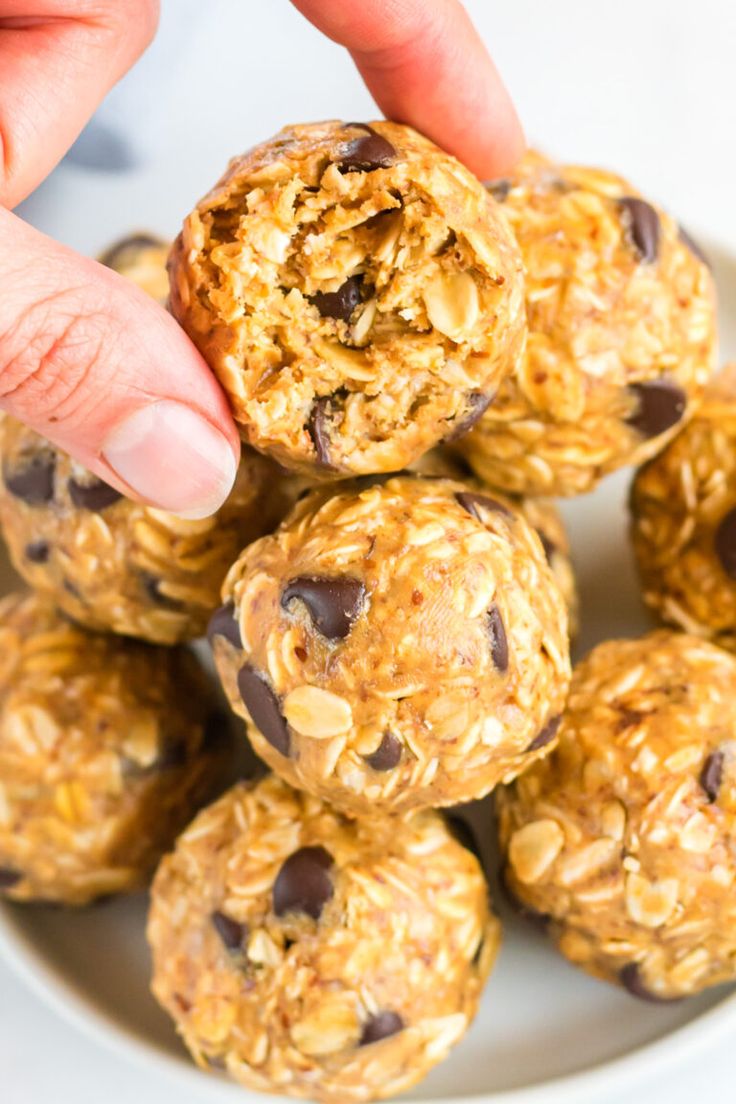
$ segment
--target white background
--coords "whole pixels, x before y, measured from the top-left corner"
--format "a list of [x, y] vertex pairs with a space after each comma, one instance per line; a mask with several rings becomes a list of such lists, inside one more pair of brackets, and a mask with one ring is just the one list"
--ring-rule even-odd
[[[467, 5], [512, 88], [532, 141], [567, 159], [615, 167], [675, 211], [683, 221], [736, 248], [736, 86], [733, 75], [736, 40], [736, 5], [722, 0], [467, 0]], [[93, 252], [119, 233], [142, 226], [172, 234], [192, 201], [209, 186], [229, 156], [290, 121], [326, 117], [372, 117], [371, 103], [344, 53], [311, 30], [283, 0], [165, 0], [164, 34], [138, 71], [117, 93], [103, 117], [108, 124], [126, 116], [131, 156], [140, 162], [132, 172], [94, 174], [66, 162], [21, 210], [33, 222], [82, 250]], [[48, 1011], [0, 964], [0, 1101], [4, 1104], [196, 1104], [198, 1098], [150, 1073], [145, 1075], [91, 1044]], [[688, 1104], [702, 1092], [717, 1104], [734, 1099], [732, 1047], [724, 1045], [702, 1054], [696, 1066], [674, 1064], [669, 1076], [626, 1093], [629, 1104]]]

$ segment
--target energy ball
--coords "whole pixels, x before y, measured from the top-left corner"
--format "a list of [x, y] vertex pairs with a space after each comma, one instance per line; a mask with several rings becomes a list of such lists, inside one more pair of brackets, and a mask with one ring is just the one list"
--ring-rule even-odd
[[167, 512], [131, 501], [24, 425], [7, 417], [0, 424], [0, 521], [14, 566], [31, 587], [44, 594], [73, 619], [92, 630], [108, 630], [162, 644], [171, 644], [201, 636], [213, 609], [219, 604], [219, 592], [228, 568], [244, 546], [274, 526], [286, 510], [274, 464], [245, 448], [234, 488], [224, 505], [210, 518], [187, 521]]
[[312, 492], [297, 505], [276, 533], [248, 547], [225, 579], [223, 606], [209, 623], [217, 667], [233, 710], [250, 722], [249, 733], [256, 753], [283, 778], [351, 814], [405, 811], [420, 807], [452, 805], [479, 797], [550, 752], [569, 683], [567, 612], [538, 537], [516, 510], [455, 480], [397, 476]]
[[225, 175], [187, 218], [170, 256], [171, 309], [210, 364], [226, 390], [245, 441], [291, 468], [322, 479], [399, 470], [439, 441], [460, 434], [475, 422], [521, 354], [525, 331], [521, 259], [505, 219], [481, 185], [461, 164], [410, 128], [384, 121], [372, 124], [328, 122], [290, 127], [231, 162]]
[[534, 152], [525, 156], [514, 176], [491, 186], [516, 234], [525, 264], [528, 340], [524, 356], [474, 430], [459, 444], [472, 467], [489, 483], [515, 493], [573, 495], [591, 490], [603, 476], [626, 464], [637, 464], [658, 452], [695, 408], [715, 362], [715, 289], [704, 255], [669, 215], [641, 198], [622, 177], [596, 169], [557, 165]]
[[159, 649], [142, 643], [88, 633], [72, 625], [38, 596], [15, 594], [0, 602], [0, 895], [18, 901], [41, 901], [81, 906], [103, 896], [132, 891], [145, 885], [155, 864], [218, 781], [227, 761], [224, 722], [212, 714], [209, 688], [192, 654], [182, 649]]
[[736, 365], [728, 366], [709, 386], [697, 415], [663, 452], [639, 471], [632, 487], [631, 503], [633, 540], [646, 604], [666, 622], [692, 633], [709, 638], [731, 650], [736, 650]]
[[521, 907], [546, 924], [561, 953], [594, 976], [620, 984], [636, 996], [660, 1001], [690, 995], [717, 983], [736, 979], [736, 744], [736, 657], [693, 636], [662, 630], [638, 639], [602, 643], [576, 668], [556, 750], [498, 796], [501, 842], [507, 857], [506, 882]]
[[138, 233], [126, 236], [115, 243], [98, 257], [100, 262], [130, 280], [163, 305], [167, 301], [169, 289], [166, 266], [170, 245], [165, 241], [155, 236], [144, 233]]
[[349, 820], [313, 797], [296, 792], [272, 775], [257, 784], [239, 784], [197, 817], [161, 865], [154, 881], [148, 935], [153, 954], [153, 993], [172, 1017], [190, 1052], [202, 1068], [222, 1068], [247, 1088], [342, 1104], [393, 1096], [419, 1081], [463, 1035], [476, 1012], [481, 992], [500, 943], [500, 924], [489, 911], [486, 885], [477, 859], [454, 839], [440, 815], [428, 811], [404, 820]]

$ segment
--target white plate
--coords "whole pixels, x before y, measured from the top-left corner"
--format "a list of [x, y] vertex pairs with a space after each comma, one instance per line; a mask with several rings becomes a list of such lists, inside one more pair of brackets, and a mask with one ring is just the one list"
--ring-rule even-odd
[[[405, 1099], [445, 1104], [466, 1100], [496, 1104], [551, 1104], [593, 1100], [602, 1089], [613, 1094], [634, 1081], [688, 1056], [700, 1046], [736, 1029], [736, 996], [728, 989], [713, 990], [692, 1000], [661, 1006], [636, 1001], [625, 993], [574, 970], [537, 934], [510, 913], [504, 901], [496, 896], [505, 925], [504, 946], [471, 1031], [449, 1058]], [[117, 901], [77, 913], [43, 908], [0, 907], [0, 951], [26, 982], [61, 1015], [100, 1043], [137, 1062], [154, 1066], [212, 1102], [264, 1100], [214, 1075], [201, 1074], [188, 1060], [167, 1017], [158, 1008], [148, 992], [149, 961], [144, 939], [145, 898]], [[576, 651], [580, 655], [602, 638], [640, 633], [649, 626], [640, 605], [626, 533], [625, 503], [630, 473], [619, 473], [594, 494], [563, 505], [570, 529], [582, 600], [583, 627]], [[736, 258], [712, 252], [721, 297], [722, 343], [725, 356], [736, 356], [736, 320], [729, 320], [728, 307], [736, 302]]]

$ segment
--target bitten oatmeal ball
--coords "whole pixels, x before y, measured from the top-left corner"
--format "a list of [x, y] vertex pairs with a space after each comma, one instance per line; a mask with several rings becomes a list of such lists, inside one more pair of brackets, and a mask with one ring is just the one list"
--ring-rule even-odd
[[224, 385], [246, 441], [291, 468], [323, 478], [398, 470], [439, 441], [466, 430], [479, 416], [520, 355], [525, 331], [521, 259], [505, 220], [477, 180], [454, 159], [409, 128], [385, 121], [369, 125], [334, 121], [286, 128], [271, 140], [232, 161], [224, 177], [187, 218], [170, 258], [171, 308]]
[[631, 500], [633, 540], [646, 604], [666, 621], [695, 634], [707, 637], [732, 650], [736, 650], [736, 365], [729, 366], [711, 383], [696, 417], [665, 451], [640, 470], [633, 484]]
[[640, 462], [657, 452], [695, 407], [715, 361], [715, 288], [703, 255], [669, 215], [640, 198], [624, 179], [602, 170], [556, 165], [535, 152], [527, 154], [513, 177], [491, 186], [517, 236], [525, 264], [528, 337], [525, 355], [477, 426], [459, 445], [470, 463], [487, 482], [516, 493], [574, 495], [590, 490], [603, 476], [624, 465]]
[[546, 924], [563, 955], [595, 976], [621, 984], [635, 995], [655, 1000], [687, 996], [711, 985], [736, 978], [736, 742], [736, 658], [697, 637], [660, 630], [640, 639], [601, 643], [576, 669], [555, 752], [498, 795], [501, 840], [507, 856], [506, 880], [514, 898]]
[[15, 568], [32, 587], [48, 596], [60, 609], [88, 628], [113, 631], [167, 645], [202, 635], [210, 615], [219, 602], [219, 591], [228, 568], [244, 546], [273, 527], [287, 509], [275, 466], [252, 450], [244, 449], [236, 482], [228, 500], [214, 516], [199, 520], [184, 520], [172, 514], [128, 500], [52, 444], [15, 420], [5, 417], [0, 424], [0, 522]]
[[148, 933], [153, 953], [153, 992], [173, 1020], [199, 1066], [223, 1068], [246, 1087], [342, 1104], [392, 1096], [418, 1082], [463, 1035], [473, 1017], [500, 942], [500, 924], [489, 911], [486, 885], [477, 859], [455, 840], [440, 816], [429, 811], [404, 820], [348, 820], [323, 803], [270, 776], [257, 784], [240, 784], [199, 815], [161, 865], [154, 883]]
[[159, 238], [145, 233], [127, 235], [115, 243], [99, 256], [98, 261], [129, 279], [163, 305], [167, 301], [169, 289], [166, 265], [170, 244]]
[[209, 689], [196, 661], [186, 650], [169, 649], [88, 633], [73, 626], [37, 596], [13, 595], [0, 602], [0, 894], [19, 901], [50, 901], [79, 906], [109, 894], [132, 891], [144, 885], [159, 857], [218, 782], [227, 758], [226, 722], [212, 714]]
[[374, 813], [453, 804], [479, 797], [550, 751], [569, 682], [567, 614], [538, 537], [516, 510], [457, 481], [406, 476], [314, 491], [298, 504], [277, 532], [250, 546], [230, 571], [223, 590], [225, 603], [209, 624], [218, 669], [233, 709], [250, 721], [249, 731], [256, 753], [289, 782], [330, 801], [349, 813]]

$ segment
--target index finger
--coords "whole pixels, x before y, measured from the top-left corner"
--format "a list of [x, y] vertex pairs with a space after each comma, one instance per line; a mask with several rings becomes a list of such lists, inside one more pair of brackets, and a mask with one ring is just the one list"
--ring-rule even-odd
[[494, 178], [509, 169], [520, 157], [525, 145], [522, 128], [510, 97], [486, 49], [460, 0], [356, 0], [292, 0], [296, 7], [319, 29], [349, 50], [367, 86], [382, 111], [391, 119], [412, 125], [462, 161], [482, 179]]

